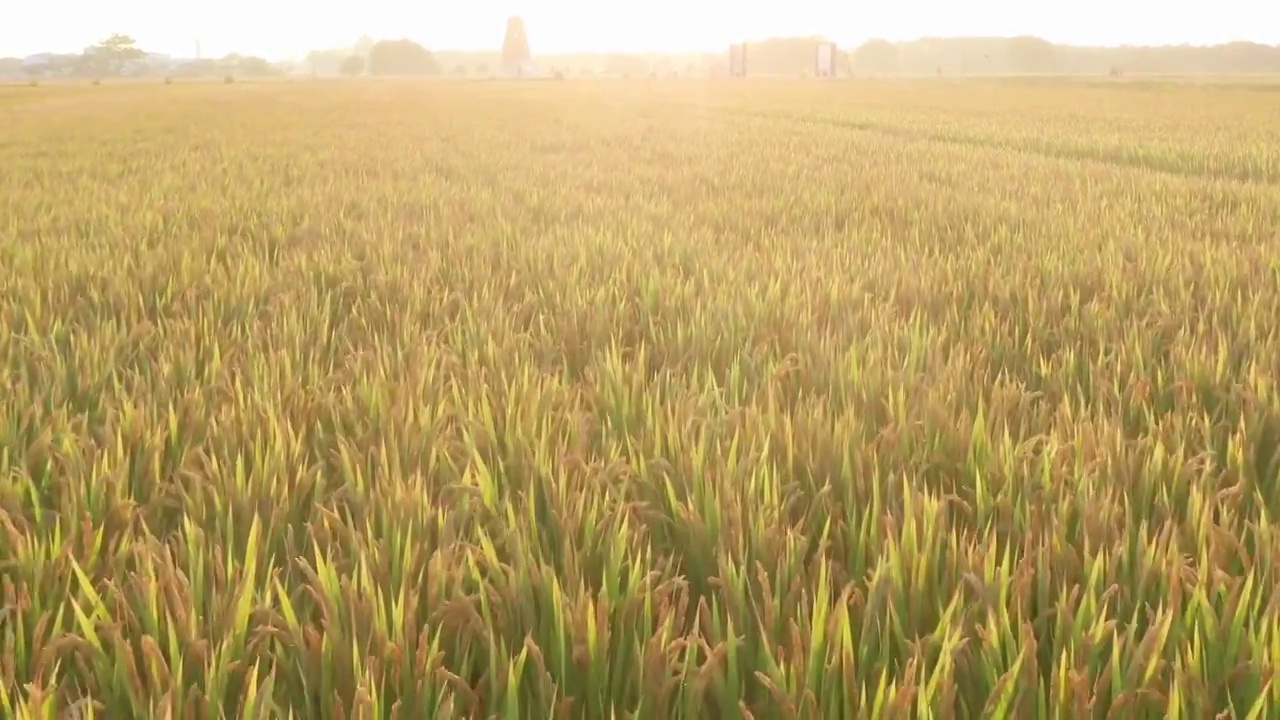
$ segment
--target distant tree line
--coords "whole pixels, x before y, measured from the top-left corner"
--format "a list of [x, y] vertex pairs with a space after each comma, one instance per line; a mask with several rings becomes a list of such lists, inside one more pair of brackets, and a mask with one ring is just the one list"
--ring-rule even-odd
[[[889, 74], [934, 75], [1037, 74], [1107, 75], [1122, 72], [1141, 74], [1280, 74], [1280, 47], [1244, 42], [1213, 46], [1126, 47], [1088, 47], [1057, 45], [1034, 36], [1006, 38], [924, 38], [906, 43], [872, 39], [855, 47], [840, 47], [840, 74], [870, 75]], [[543, 65], [585, 72], [635, 76], [678, 74], [721, 75], [728, 74], [727, 48], [724, 53], [543, 55], [536, 58]], [[824, 37], [789, 37], [747, 42], [748, 74], [793, 76], [811, 74], [815, 66], [815, 49]], [[435, 54], [446, 66], [460, 69], [497, 62], [498, 52], [440, 52]]]
[[[1126, 47], [1089, 47], [1056, 45], [1035, 36], [1005, 38], [927, 38], [906, 42], [871, 40], [854, 47], [840, 47], [840, 74], [982, 75], [1037, 74], [1105, 75], [1118, 73], [1187, 75], [1192, 74], [1280, 74], [1280, 47], [1244, 42], [1213, 46]], [[723, 53], [638, 54], [620, 53], [540, 54], [534, 58], [543, 66], [567, 69], [570, 74], [600, 74], [638, 77], [654, 75], [725, 75], [728, 71], [728, 49]], [[748, 74], [795, 76], [813, 73], [816, 45], [825, 40], [820, 37], [790, 37], [748, 42]], [[496, 49], [489, 52], [438, 51], [433, 55], [454, 74], [476, 74], [498, 65], [501, 56]]]
[[283, 70], [262, 58], [248, 55], [231, 54], [218, 59], [177, 59], [146, 52], [140, 48], [131, 36], [115, 34], [77, 54], [51, 54], [34, 58], [29, 63], [15, 57], [0, 59], [0, 74], [24, 74], [33, 78], [54, 77], [73, 77], [96, 78], [154, 76], [201, 77], [235, 76], [256, 77], [280, 74]]
[[[851, 48], [840, 48], [841, 74], [943, 74], [947, 75], [1052, 74], [1092, 75], [1121, 74], [1280, 74], [1280, 47], [1247, 42], [1211, 46], [1095, 47], [1056, 45], [1035, 36], [1007, 38], [924, 38], [907, 42], [871, 40]], [[15, 58], [0, 58], [0, 75], [41, 74], [100, 77], [113, 75], [170, 74], [177, 76], [267, 75], [285, 72], [285, 68], [251, 56], [229, 55], [220, 59], [199, 59], [167, 64], [140, 50], [130, 37], [117, 34], [80, 54], [54, 56], [32, 67]], [[314, 51], [295, 69], [317, 75], [487, 75], [500, 64], [500, 52], [433, 52], [409, 39], [375, 41], [365, 36], [348, 48]], [[728, 69], [726, 53], [541, 55], [535, 58], [541, 65], [571, 74], [602, 74], [622, 76], [725, 75]], [[772, 38], [748, 43], [748, 74], [805, 75], [813, 72], [815, 48], [821, 37]]]
[[338, 74], [352, 76], [368, 74], [378, 76], [433, 76], [442, 74], [442, 67], [431, 51], [420, 44], [408, 39], [374, 41], [364, 36], [348, 50], [315, 51], [309, 54], [306, 62], [312, 73], [318, 75]]
[[[1127, 72], [1146, 74], [1259, 74], [1280, 73], [1280, 47], [1247, 42], [1210, 46], [1119, 47], [1090, 47], [1057, 45], [1037, 37], [1025, 36], [1009, 38], [929, 38], [897, 43], [873, 39], [846, 51], [845, 69], [856, 74], [1052, 74], [1097, 75]], [[748, 44], [748, 71], [752, 74], [791, 74], [813, 70], [815, 46], [822, 38], [776, 38]]]

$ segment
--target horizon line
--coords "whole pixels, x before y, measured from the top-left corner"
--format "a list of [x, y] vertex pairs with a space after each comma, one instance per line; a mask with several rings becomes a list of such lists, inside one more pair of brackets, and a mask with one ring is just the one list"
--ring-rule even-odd
[[[724, 53], [733, 44], [755, 44], [780, 40], [811, 39], [826, 42], [833, 42], [841, 49], [855, 48], [872, 40], [885, 40], [895, 45], [937, 40], [1007, 40], [1030, 37], [1046, 41], [1057, 47], [1090, 49], [1183, 48], [1207, 49], [1235, 44], [1246, 44], [1280, 49], [1280, 44], [1242, 38], [1210, 42], [1114, 43], [1095, 44], [1064, 42], [1029, 33], [1011, 35], [921, 35], [908, 39], [892, 39], [884, 37], [869, 37], [852, 44], [845, 44], [818, 34], [804, 34], [784, 35], [741, 40], [721, 48], [651, 49], [622, 49], [574, 48], [535, 52], [535, 55], [550, 56], [577, 55], [702, 55]], [[413, 37], [412, 36], [374, 38], [375, 42], [407, 39], [423, 45], [433, 53], [501, 53], [501, 46], [432, 48]], [[296, 60], [314, 52], [330, 52], [350, 50], [355, 41], [348, 45], [320, 47], [289, 53], [255, 55], [271, 62], [286, 62]], [[81, 53], [90, 46], [77, 50], [44, 50], [23, 55], [11, 55], [0, 49], [0, 57], [22, 58], [48, 54], [52, 55]], [[220, 54], [253, 56], [253, 53], [234, 49]], [[173, 53], [151, 51], [139, 43], [138, 48], [149, 53], [173, 55]]]

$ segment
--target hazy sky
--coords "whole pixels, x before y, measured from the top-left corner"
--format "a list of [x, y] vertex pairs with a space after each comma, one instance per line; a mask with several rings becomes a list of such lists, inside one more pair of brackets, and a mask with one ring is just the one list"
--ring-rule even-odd
[[199, 37], [206, 57], [220, 56], [235, 51], [277, 59], [304, 55], [309, 49], [348, 46], [364, 33], [378, 39], [410, 37], [434, 49], [497, 49], [501, 44], [507, 16], [524, 16], [533, 54], [591, 50], [721, 50], [731, 42], [782, 35], [819, 34], [848, 47], [875, 36], [898, 40], [923, 36], [1034, 34], [1058, 42], [1085, 44], [1208, 44], [1241, 39], [1280, 45], [1280, 5], [1270, 0], [1220, 0], [1191, 4], [1185, 0], [986, 0], [678, 0], [457, 0], [450, 2], [379, 0], [221, 0], [39, 0], [13, 3], [0, 24], [0, 56], [77, 51], [115, 31], [133, 35], [145, 50], [191, 56]]

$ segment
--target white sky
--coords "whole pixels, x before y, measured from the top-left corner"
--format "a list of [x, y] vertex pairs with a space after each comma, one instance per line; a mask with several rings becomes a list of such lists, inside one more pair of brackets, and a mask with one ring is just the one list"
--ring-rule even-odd
[[1032, 34], [1058, 42], [1078, 44], [1209, 44], [1241, 39], [1280, 45], [1280, 4], [1270, 0], [1221, 0], [1193, 5], [1186, 0], [930, 0], [636, 0], [461, 0], [446, 2], [390, 0], [223, 0], [219, 2], [184, 0], [15, 0], [0, 16], [0, 56], [21, 56], [47, 51], [76, 52], [114, 32], [130, 34], [148, 51], [192, 56], [197, 37], [207, 58], [237, 51], [280, 59], [320, 48], [349, 46], [364, 33], [376, 39], [409, 37], [433, 49], [499, 49], [508, 15], [524, 16], [533, 54], [596, 50], [642, 51], [721, 50], [732, 42], [776, 36], [821, 34], [847, 47], [874, 36], [900, 40], [931, 36]]

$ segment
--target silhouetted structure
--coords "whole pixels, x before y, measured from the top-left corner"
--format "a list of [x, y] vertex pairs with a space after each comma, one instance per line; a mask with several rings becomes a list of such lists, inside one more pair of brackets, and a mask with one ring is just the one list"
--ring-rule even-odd
[[524, 26], [523, 20], [518, 17], [510, 17], [507, 22], [507, 28], [502, 50], [502, 64], [504, 72], [519, 76], [531, 74], [532, 67], [532, 58]]
[[747, 73], [747, 47], [746, 43], [741, 43], [730, 46], [729, 68], [730, 76], [735, 77], [745, 77]]
[[821, 42], [816, 45], [815, 52], [815, 68], [814, 73], [816, 77], [823, 78], [834, 78], [837, 74], [837, 60], [838, 56], [837, 47], [834, 43], [826, 42]]

